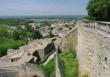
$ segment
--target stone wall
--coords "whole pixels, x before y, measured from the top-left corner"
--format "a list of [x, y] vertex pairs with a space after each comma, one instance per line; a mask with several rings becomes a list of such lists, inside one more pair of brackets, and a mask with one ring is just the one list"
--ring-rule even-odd
[[79, 74], [81, 75], [86, 74], [90, 75], [90, 72], [92, 68], [91, 65], [92, 67], [92, 62], [94, 54], [96, 50], [96, 46], [97, 44], [96, 39], [96, 35], [94, 30], [92, 29], [86, 28], [81, 25], [83, 24], [79, 24], [78, 27], [78, 46], [77, 55], [79, 63]]
[[85, 74], [89, 75], [87, 76], [90, 77], [110, 77], [110, 68], [109, 70], [110, 66], [110, 23], [106, 22], [100, 22], [88, 21], [80, 20], [82, 21], [78, 21], [78, 23], [74, 29], [70, 32], [63, 38], [62, 39], [60, 46], [60, 49], [63, 51], [67, 51], [72, 49], [77, 51], [77, 56], [79, 63], [79, 75], [81, 76]]
[[60, 45], [59, 45], [61, 50], [63, 51], [76, 50], [77, 46], [77, 38], [78, 40], [77, 35], [77, 27], [74, 27], [69, 33], [62, 38]]
[[17, 67], [12, 67], [2, 68], [3, 71], [0, 70], [0, 77], [44, 77], [43, 70], [40, 68], [34, 65], [30, 64], [24, 64], [24, 65]]
[[17, 71], [6, 70], [0, 69], [0, 77], [18, 77], [19, 76]]
[[41, 61], [43, 60], [45, 56], [52, 52], [54, 49], [55, 51], [55, 46], [53, 42], [49, 43], [44, 49], [38, 49], [37, 51], [40, 57]]
[[110, 68], [109, 70], [110, 66], [110, 39], [109, 35], [110, 25], [104, 22], [100, 22], [82, 21], [84, 22], [79, 22], [78, 29], [78, 44], [77, 55], [79, 62], [79, 71], [80, 75], [86, 74], [90, 77], [110, 77]]

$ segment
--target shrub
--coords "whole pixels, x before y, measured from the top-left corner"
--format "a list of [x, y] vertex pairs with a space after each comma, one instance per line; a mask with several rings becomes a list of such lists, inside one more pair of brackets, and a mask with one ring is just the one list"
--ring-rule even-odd
[[41, 33], [37, 30], [33, 32], [32, 38], [35, 39], [41, 39], [42, 37]]
[[45, 38], [53, 38], [54, 36], [51, 31], [50, 31], [49, 35], [42, 37]]
[[69, 27], [69, 30], [72, 30], [72, 27]]
[[86, 17], [83, 18], [89, 20], [94, 20], [95, 21], [98, 19], [95, 17], [86, 16]]
[[42, 68], [45, 75], [45, 77], [55, 77], [55, 59], [53, 59], [46, 65], [41, 65], [40, 67]]
[[0, 46], [0, 57], [3, 57], [1, 56], [6, 55], [7, 51], [7, 49], [3, 47], [1, 48]]

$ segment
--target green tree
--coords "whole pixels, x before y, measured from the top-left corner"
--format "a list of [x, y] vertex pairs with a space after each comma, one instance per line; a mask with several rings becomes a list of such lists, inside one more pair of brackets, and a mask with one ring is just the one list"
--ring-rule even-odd
[[4, 38], [2, 37], [8, 38], [9, 36], [9, 34], [7, 30], [0, 30], [0, 37], [1, 37]]
[[21, 36], [21, 31], [19, 30], [14, 30], [13, 35], [14, 36], [12, 36], [14, 40], [20, 40], [21, 39], [20, 34]]
[[31, 26], [28, 24], [26, 24], [25, 27], [27, 29], [24, 29], [28, 32], [33, 32], [33, 30], [32, 26]]
[[36, 29], [33, 33], [33, 37], [32, 35], [33, 39], [38, 39], [42, 38], [42, 37], [41, 33], [37, 30]]
[[54, 37], [54, 34], [53, 36], [52, 32], [51, 30], [49, 36], [50, 34], [50, 38]]
[[89, 0], [89, 2], [87, 8], [88, 14], [90, 17], [94, 17], [98, 20], [109, 20], [110, 18], [110, 13], [109, 15], [110, 11], [110, 8], [109, 10], [110, 6], [110, 0]]

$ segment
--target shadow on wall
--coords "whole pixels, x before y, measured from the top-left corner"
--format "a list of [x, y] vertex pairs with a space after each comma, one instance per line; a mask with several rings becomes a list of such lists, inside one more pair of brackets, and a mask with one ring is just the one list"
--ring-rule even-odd
[[41, 60], [41, 58], [38, 52], [39, 51], [35, 51], [33, 54], [33, 56], [37, 57], [37, 61], [36, 62], [42, 61]]
[[44, 50], [44, 55], [46, 56], [47, 55], [55, 49], [55, 46], [53, 42], [52, 43], [47, 45], [47, 46]]
[[33, 56], [33, 60], [32, 58], [30, 62], [29, 60], [29, 63], [36, 63], [34, 64], [44, 61], [47, 56], [55, 50], [55, 46], [53, 42], [49, 44], [43, 49], [36, 50], [33, 54], [34, 58]]

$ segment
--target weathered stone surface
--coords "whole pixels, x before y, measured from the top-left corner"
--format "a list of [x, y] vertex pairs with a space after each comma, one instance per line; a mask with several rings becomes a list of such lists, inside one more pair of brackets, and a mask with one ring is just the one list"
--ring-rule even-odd
[[0, 70], [0, 77], [35, 77], [33, 76], [37, 77], [35, 76], [40, 77], [44, 77], [43, 70], [36, 66], [31, 64], [24, 64], [24, 65], [16, 67], [6, 67], [1, 69], [3, 70]]
[[74, 27], [73, 30], [72, 30], [68, 33], [66, 33], [68, 34], [64, 36], [61, 41], [60, 47], [62, 51], [76, 50], [77, 46], [77, 38], [78, 40], [77, 33], [77, 27]]
[[84, 24], [82, 23], [78, 25], [78, 47], [77, 54], [79, 62], [79, 71], [80, 75], [87, 74], [88, 74], [89, 77], [110, 77], [110, 68], [109, 70], [110, 66], [110, 43], [109, 30], [108, 32], [109, 28], [108, 26], [107, 28], [107, 24], [100, 24], [103, 23], [102, 21], [99, 25], [99, 22], [96, 26], [96, 23], [94, 26], [94, 23], [89, 24], [88, 22], [88, 24]]
[[18, 77], [19, 76], [17, 71], [8, 70], [4, 69], [0, 69], [0, 77]]
[[90, 21], [85, 23], [81, 22], [77, 22], [79, 23], [75, 26], [78, 28], [74, 29], [62, 39], [61, 48], [63, 51], [67, 51], [73, 48], [74, 50], [75, 48], [77, 52], [77, 56], [79, 63], [79, 72], [80, 76], [86, 74], [90, 77], [110, 77], [110, 68], [109, 70], [110, 66], [110, 25], [109, 23], [101, 22], [94, 22]]
[[92, 63], [94, 54], [95, 54], [96, 50], [96, 46], [97, 44], [95, 31], [91, 29], [84, 28], [83, 26], [79, 25], [77, 26], [79, 26], [78, 29], [78, 45], [77, 56], [79, 60], [79, 72], [81, 75], [85, 74], [89, 74], [89, 76], [92, 68], [93, 63], [92, 65]]

